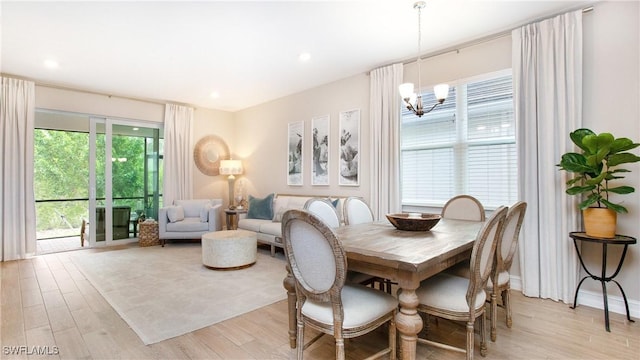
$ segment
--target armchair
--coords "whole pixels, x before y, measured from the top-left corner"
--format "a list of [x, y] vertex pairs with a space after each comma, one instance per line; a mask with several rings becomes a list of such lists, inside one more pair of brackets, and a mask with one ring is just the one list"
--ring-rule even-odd
[[218, 231], [222, 229], [221, 209], [222, 209], [222, 199], [195, 199], [191, 200], [175, 200], [173, 205], [164, 207], [159, 210], [158, 224], [159, 230], [159, 238], [163, 247], [166, 239], [200, 239], [203, 234], [209, 232]]

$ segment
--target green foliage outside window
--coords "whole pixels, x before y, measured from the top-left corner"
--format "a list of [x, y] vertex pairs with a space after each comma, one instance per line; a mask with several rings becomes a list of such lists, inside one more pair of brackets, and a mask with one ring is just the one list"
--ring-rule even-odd
[[[89, 195], [89, 134], [84, 132], [36, 129], [34, 135], [34, 189], [36, 201], [37, 232], [51, 229], [79, 228], [83, 218], [88, 221]], [[129, 205], [133, 212], [145, 210], [144, 194], [145, 137], [114, 135], [112, 141], [112, 192], [114, 205]], [[105, 168], [104, 164], [105, 134], [98, 134], [97, 138], [96, 195], [98, 199], [105, 197]], [[70, 199], [82, 199], [75, 201], [62, 201], [45, 202], [41, 200], [67, 200]], [[104, 200], [98, 200], [98, 206], [104, 205]]]

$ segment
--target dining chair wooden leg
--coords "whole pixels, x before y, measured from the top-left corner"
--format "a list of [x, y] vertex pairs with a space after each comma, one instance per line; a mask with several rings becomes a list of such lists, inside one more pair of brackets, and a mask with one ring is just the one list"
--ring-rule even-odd
[[[481, 343], [480, 352], [483, 357], [486, 356], [487, 352], [487, 346], [486, 335], [487, 331], [486, 326], [486, 313], [482, 313], [484, 314], [480, 317], [481, 327], [480, 325], [481, 331]], [[473, 347], [472, 350], [473, 352]]]
[[297, 359], [299, 360], [303, 360], [303, 354], [305, 345], [304, 342], [304, 324], [300, 312], [298, 312], [297, 317], [297, 336], [296, 341]]
[[345, 359], [344, 340], [342, 337], [336, 337], [335, 341], [336, 351], [336, 360], [343, 360]]
[[396, 338], [397, 334], [397, 331], [395, 323], [395, 319], [391, 319], [389, 325], [388, 332], [389, 330], [389, 338], [390, 354], [389, 356], [390, 360], [395, 360], [396, 358], [396, 351], [397, 353], [396, 346], [397, 342]]
[[466, 333], [467, 337], [466, 344], [466, 359], [469, 360], [473, 360], [474, 346], [474, 339], [475, 335], [474, 326], [474, 322], [470, 321], [468, 321], [466, 327]]
[[490, 310], [491, 332], [491, 341], [495, 343], [497, 336], [497, 297], [495, 291], [492, 291], [491, 295]]
[[512, 314], [510, 300], [510, 289], [507, 289], [502, 292], [503, 301], [503, 305], [505, 309], [506, 313], [506, 324], [508, 328], [512, 328]]

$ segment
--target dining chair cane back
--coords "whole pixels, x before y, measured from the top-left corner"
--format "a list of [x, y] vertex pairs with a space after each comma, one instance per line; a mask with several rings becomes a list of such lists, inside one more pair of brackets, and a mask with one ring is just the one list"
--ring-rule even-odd
[[313, 198], [306, 201], [303, 208], [319, 217], [323, 221], [331, 228], [336, 228], [340, 226], [340, 222], [337, 211], [333, 205], [329, 200], [320, 198]]
[[505, 220], [501, 236], [498, 239], [495, 258], [496, 263], [494, 267], [493, 273], [488, 282], [486, 290], [488, 296], [490, 296], [491, 308], [491, 340], [496, 341], [497, 307], [497, 297], [499, 294], [502, 300], [502, 305], [505, 309], [506, 313], [506, 324], [510, 329], [512, 325], [512, 316], [510, 300], [510, 270], [517, 247], [518, 239], [528, 203], [520, 201], [510, 207]]
[[345, 220], [345, 225], [351, 225], [365, 223], [369, 223], [374, 221], [374, 216], [372, 211], [366, 202], [362, 198], [358, 197], [349, 197], [345, 199], [343, 206], [343, 212]]
[[298, 359], [303, 359], [303, 350], [314, 342], [304, 345], [304, 329], [306, 325], [323, 333], [335, 336], [336, 359], [345, 359], [344, 339], [356, 337], [370, 332], [384, 324], [389, 323], [388, 347], [368, 358], [377, 358], [389, 354], [390, 359], [396, 359], [396, 335], [395, 316], [399, 301], [389, 294], [357, 284], [345, 283], [347, 264], [346, 254], [332, 229], [316, 215], [304, 210], [289, 210], [283, 215], [282, 228], [283, 240], [286, 259], [295, 283], [296, 298], [297, 329], [296, 346]]
[[476, 319], [480, 319], [480, 331], [481, 339], [480, 354], [485, 357], [487, 351], [485, 303], [487, 299], [485, 289], [488, 280], [491, 275], [494, 262], [495, 250], [497, 246], [497, 238], [501, 231], [507, 212], [507, 208], [501, 205], [485, 223], [479, 232], [473, 246], [470, 264], [470, 278], [460, 277], [446, 273], [440, 273], [422, 282], [416, 293], [419, 303], [417, 310], [431, 316], [457, 321], [466, 321], [466, 349], [459, 348], [419, 337], [418, 342], [423, 343], [437, 347], [466, 353], [466, 359], [471, 360], [474, 354], [474, 327]]
[[474, 197], [469, 195], [459, 195], [452, 198], [445, 204], [441, 213], [442, 218], [446, 218], [462, 220], [481, 221], [485, 221], [485, 212], [482, 203]]

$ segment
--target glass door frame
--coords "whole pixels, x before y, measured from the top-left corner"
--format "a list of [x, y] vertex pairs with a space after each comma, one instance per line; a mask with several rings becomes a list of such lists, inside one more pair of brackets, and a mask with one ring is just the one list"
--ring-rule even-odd
[[[118, 125], [162, 130], [164, 124], [160, 123], [96, 116], [91, 115], [89, 119], [89, 220], [90, 224], [97, 224], [96, 212], [97, 202], [97, 175], [96, 171], [97, 167], [97, 124], [104, 124], [105, 128], [105, 159], [112, 159], [112, 152], [113, 125]], [[105, 215], [105, 241], [96, 241], [96, 230], [97, 226], [89, 226], [89, 247], [100, 247], [137, 242], [138, 238], [136, 237], [124, 239], [113, 240], [113, 187], [112, 180], [113, 170], [111, 161], [105, 161]], [[145, 177], [148, 171], [146, 143], [145, 144]], [[158, 191], [154, 192], [154, 196], [157, 200], [161, 189], [157, 189]], [[157, 166], [159, 159], [159, 153], [155, 161]], [[147, 195], [147, 189], [145, 186], [145, 203]]]

